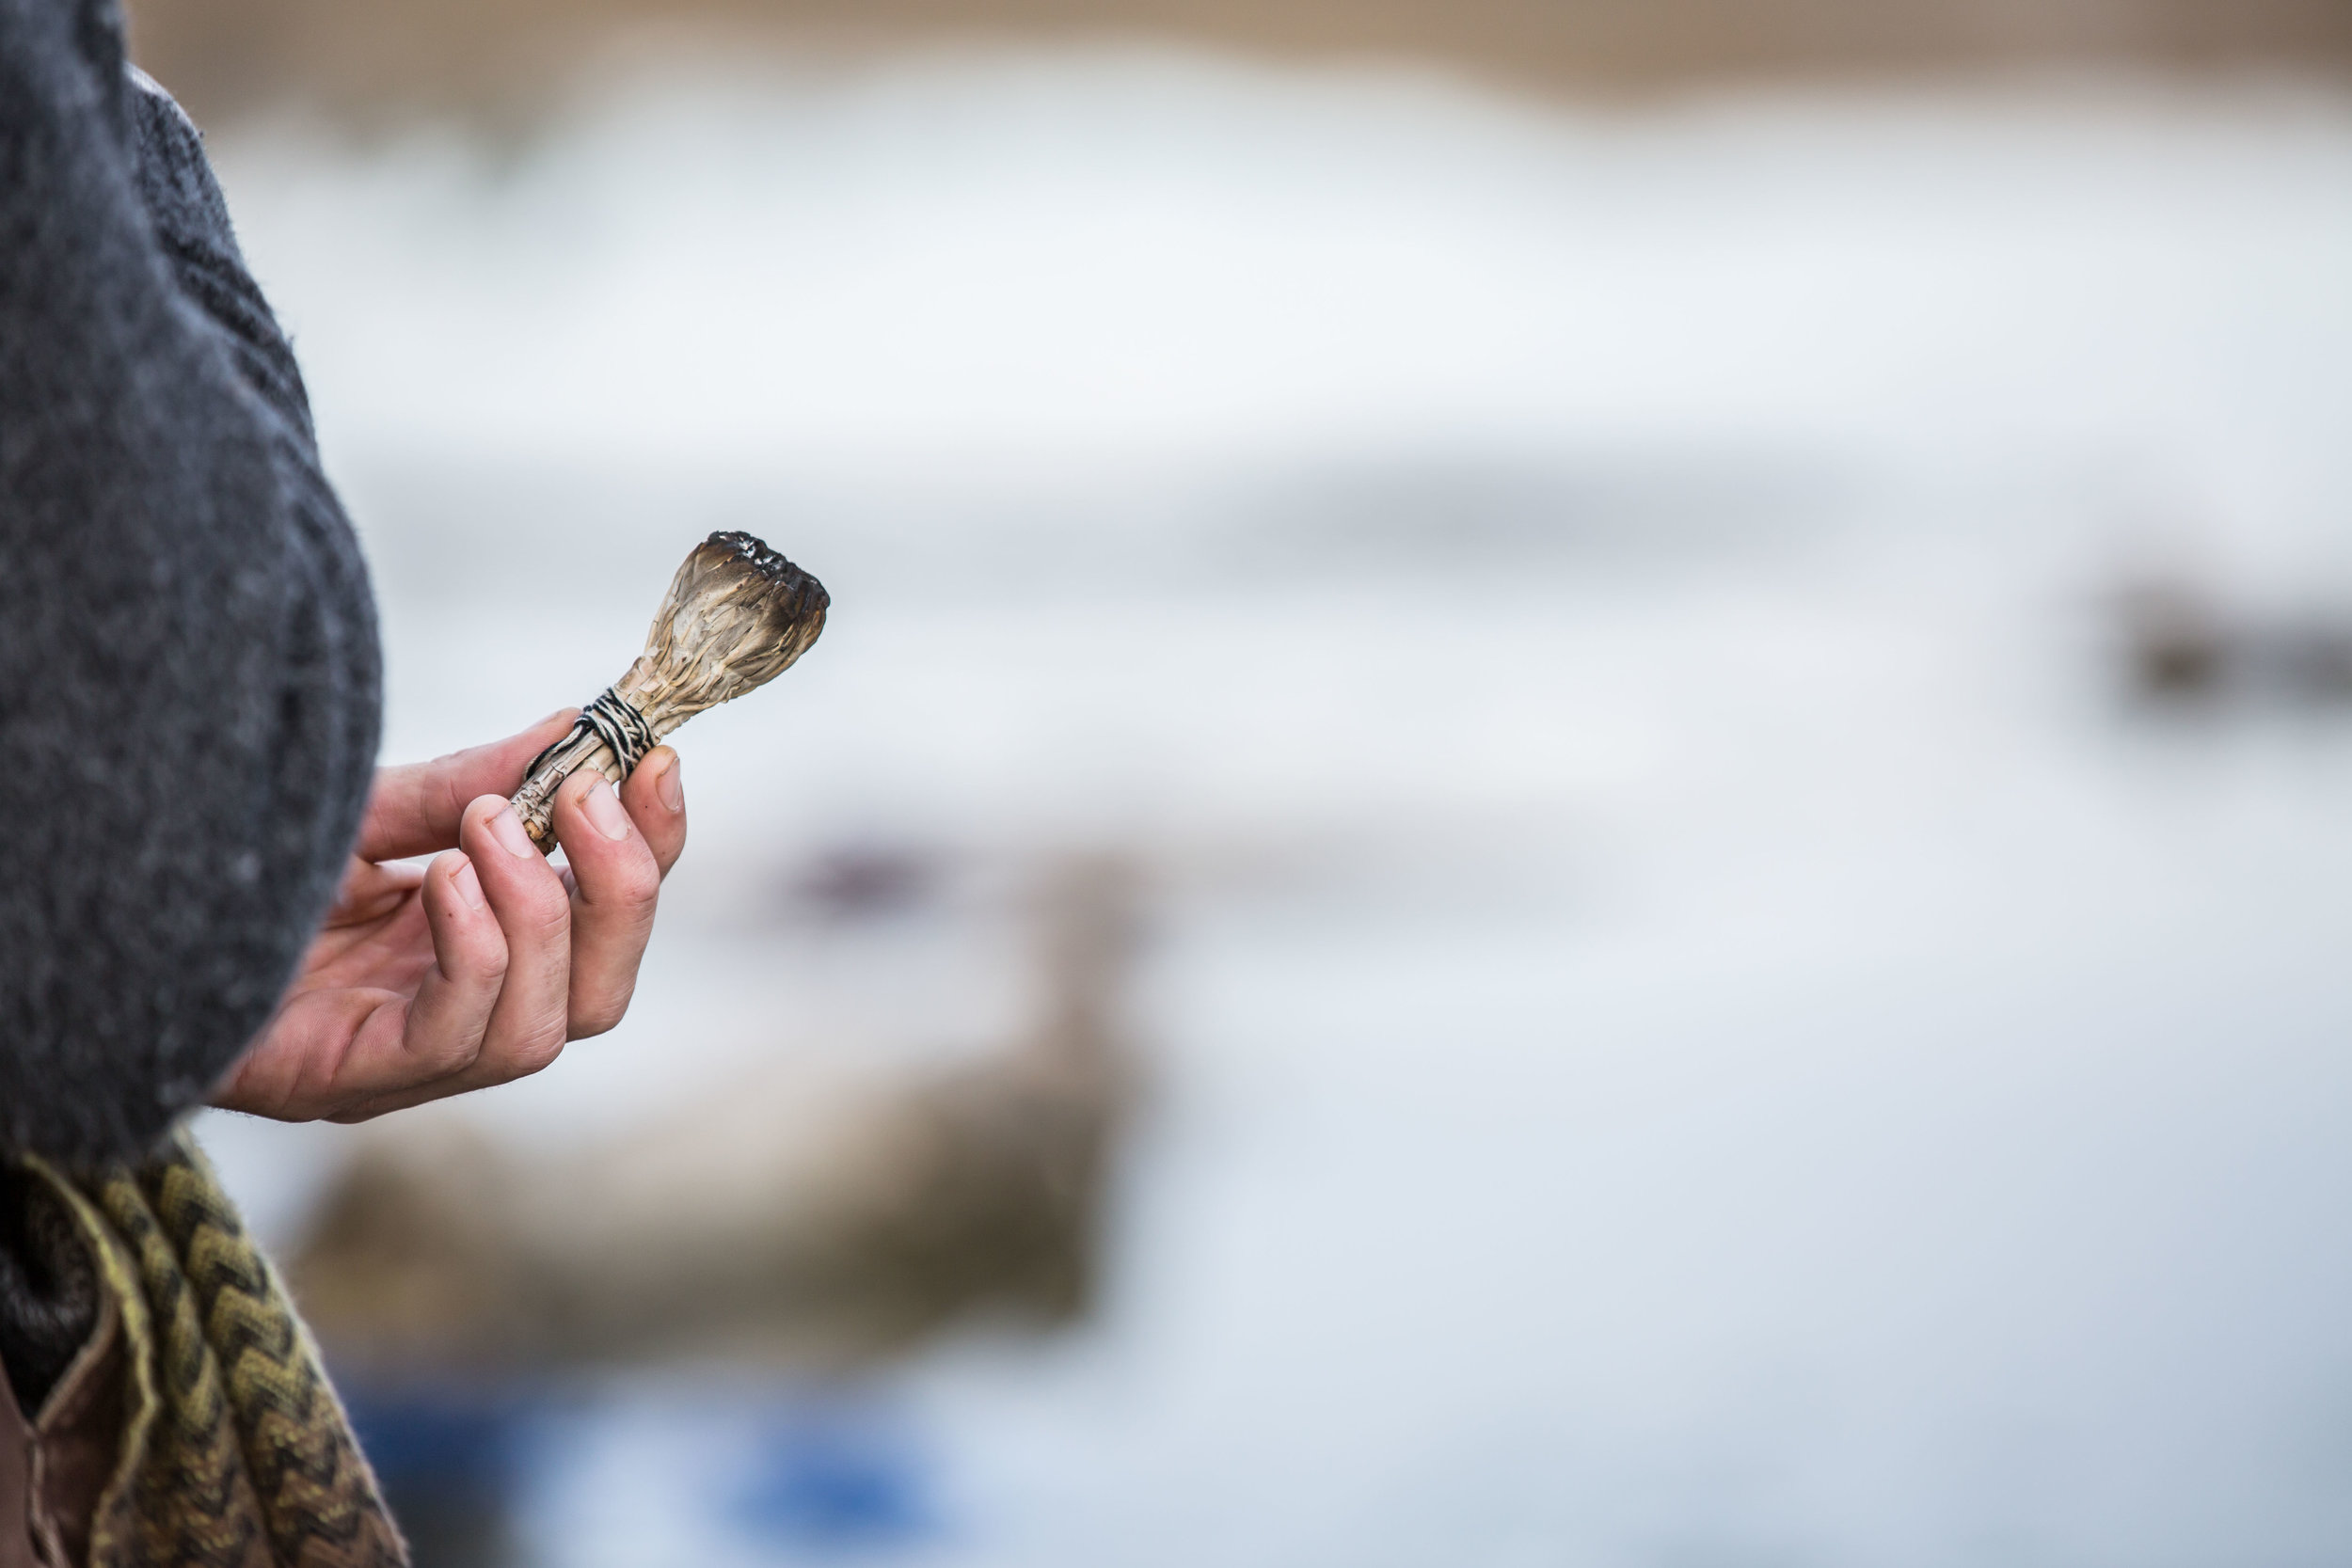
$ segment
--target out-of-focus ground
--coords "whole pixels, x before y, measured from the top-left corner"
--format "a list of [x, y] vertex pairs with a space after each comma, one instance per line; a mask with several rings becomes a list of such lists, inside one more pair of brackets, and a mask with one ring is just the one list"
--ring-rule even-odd
[[582, 67], [619, 65], [691, 39], [755, 52], [782, 45], [855, 55], [914, 45], [1146, 41], [1312, 61], [1434, 62], [1525, 87], [1636, 95], [1724, 80], [2125, 65], [2172, 71], [2352, 68], [2352, 8], [2336, 0], [409, 0], [369, 6], [321, 6], [302, 0], [140, 0], [132, 6], [141, 57], [203, 114], [296, 101], [363, 119], [397, 118], [420, 105], [506, 119], [518, 107], [539, 107]]
[[629, 1022], [524, 1085], [357, 1132], [211, 1117], [202, 1131], [264, 1235], [293, 1256], [356, 1148], [459, 1147], [627, 1186], [631, 1140], [720, 1135], [789, 1162], [854, 1118], [1016, 1069], [1056, 995], [1029, 891], [1074, 854], [1133, 868], [1137, 942], [1117, 1012], [1137, 1107], [1102, 1161], [1064, 1310], [971, 1289], [968, 1313], [882, 1360], [731, 1351], [360, 1393], [378, 1455], [443, 1562], [727, 1565], [869, 1556], [953, 1564], [2314, 1564], [2352, 1553], [2352, 719], [2326, 655], [2352, 593], [2352, 96], [2325, 73], [1717, 88], [1634, 105], [1506, 96], [1439, 70], [1311, 68], [1156, 46], [834, 54], [663, 54], [496, 138], [428, 117], [357, 138], [283, 103], [212, 134], [249, 255], [305, 356], [326, 449], [375, 561], [389, 653], [389, 757], [501, 735], [618, 674], [676, 557], [708, 529], [750, 527], [823, 577], [836, 607], [823, 642], [782, 682], [680, 736], [695, 825]]

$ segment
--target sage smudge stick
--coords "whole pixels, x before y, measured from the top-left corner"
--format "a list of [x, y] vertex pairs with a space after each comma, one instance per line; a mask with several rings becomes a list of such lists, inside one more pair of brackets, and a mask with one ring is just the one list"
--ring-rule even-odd
[[553, 850], [552, 799], [565, 778], [583, 768], [595, 768], [617, 786], [654, 746], [693, 716], [761, 687], [791, 666], [821, 634], [830, 601], [824, 586], [760, 540], [743, 531], [722, 531], [696, 546], [680, 566], [652, 624], [644, 652], [624, 675], [587, 705], [568, 735], [535, 757], [510, 803], [542, 853]]

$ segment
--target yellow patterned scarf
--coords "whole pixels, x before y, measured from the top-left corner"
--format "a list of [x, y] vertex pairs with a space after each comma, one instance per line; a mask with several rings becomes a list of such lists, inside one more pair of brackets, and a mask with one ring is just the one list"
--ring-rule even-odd
[[143, 1164], [112, 1166], [81, 1180], [32, 1163], [72, 1210], [119, 1313], [126, 1357], [126, 1408], [119, 1456], [92, 1520], [87, 1568], [404, 1568], [408, 1557], [317, 1355], [274, 1270], [248, 1237], [206, 1160], [183, 1132]]

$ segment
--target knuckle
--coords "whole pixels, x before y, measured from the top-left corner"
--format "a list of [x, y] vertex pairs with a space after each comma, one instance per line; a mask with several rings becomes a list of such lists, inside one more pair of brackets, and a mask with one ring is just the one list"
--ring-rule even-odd
[[602, 1035], [615, 1028], [625, 1018], [631, 1000], [631, 990], [624, 990], [615, 993], [585, 1002], [573, 1009], [569, 1026], [570, 1037], [575, 1040]]
[[473, 928], [454, 931], [444, 945], [449, 963], [444, 965], [445, 972], [455, 970], [451, 977], [493, 982], [502, 977], [509, 964], [509, 950], [502, 933], [494, 921], [485, 921]]
[[469, 964], [473, 976], [485, 985], [494, 986], [503, 981], [512, 962], [510, 951], [502, 937], [497, 941], [485, 940], [479, 943], [479, 953]]
[[623, 906], [632, 908], [650, 906], [658, 899], [661, 885], [661, 875], [649, 853], [632, 858], [617, 878], [613, 893], [614, 899]]
[[566, 1043], [563, 1028], [556, 1026], [537, 1029], [516, 1042], [501, 1055], [497, 1075], [499, 1082], [511, 1082], [538, 1073], [553, 1063], [561, 1054]]
[[467, 1069], [479, 1060], [484, 1045], [484, 1031], [478, 1023], [475, 1027], [453, 1032], [448, 1037], [432, 1043], [416, 1054], [427, 1079], [445, 1077]]
[[561, 882], [551, 878], [545, 884], [532, 888], [517, 914], [516, 925], [518, 934], [542, 943], [561, 942], [568, 938], [570, 920], [569, 898]]
[[419, 1086], [451, 1077], [469, 1069], [479, 1060], [480, 1042], [452, 1041], [417, 1055], [416, 1064], [418, 1069], [413, 1085]]
[[463, 999], [477, 1006], [486, 1006], [486, 998], [494, 997], [504, 984], [511, 961], [506, 942], [501, 940], [493, 942], [473, 942], [463, 944], [456, 952], [441, 954], [436, 960], [442, 979], [453, 988], [454, 999]]
[[468, 1028], [461, 1020], [431, 1016], [424, 1010], [412, 1008], [408, 1015], [408, 1030], [403, 1041], [404, 1055], [416, 1070], [407, 1076], [411, 1082], [430, 1082], [466, 1069], [479, 1057], [483, 1041], [483, 1030], [479, 1022]]

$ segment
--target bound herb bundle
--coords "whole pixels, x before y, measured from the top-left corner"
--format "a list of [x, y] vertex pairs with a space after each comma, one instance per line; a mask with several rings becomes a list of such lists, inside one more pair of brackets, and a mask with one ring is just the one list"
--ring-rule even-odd
[[815, 642], [823, 628], [830, 599], [820, 582], [745, 531], [722, 531], [694, 547], [680, 566], [652, 624], [644, 652], [625, 674], [587, 705], [569, 735], [535, 758], [511, 803], [543, 853], [555, 847], [550, 816], [553, 797], [564, 779], [581, 768], [596, 768], [617, 785], [650, 750], [694, 715], [743, 695], [780, 674]]

